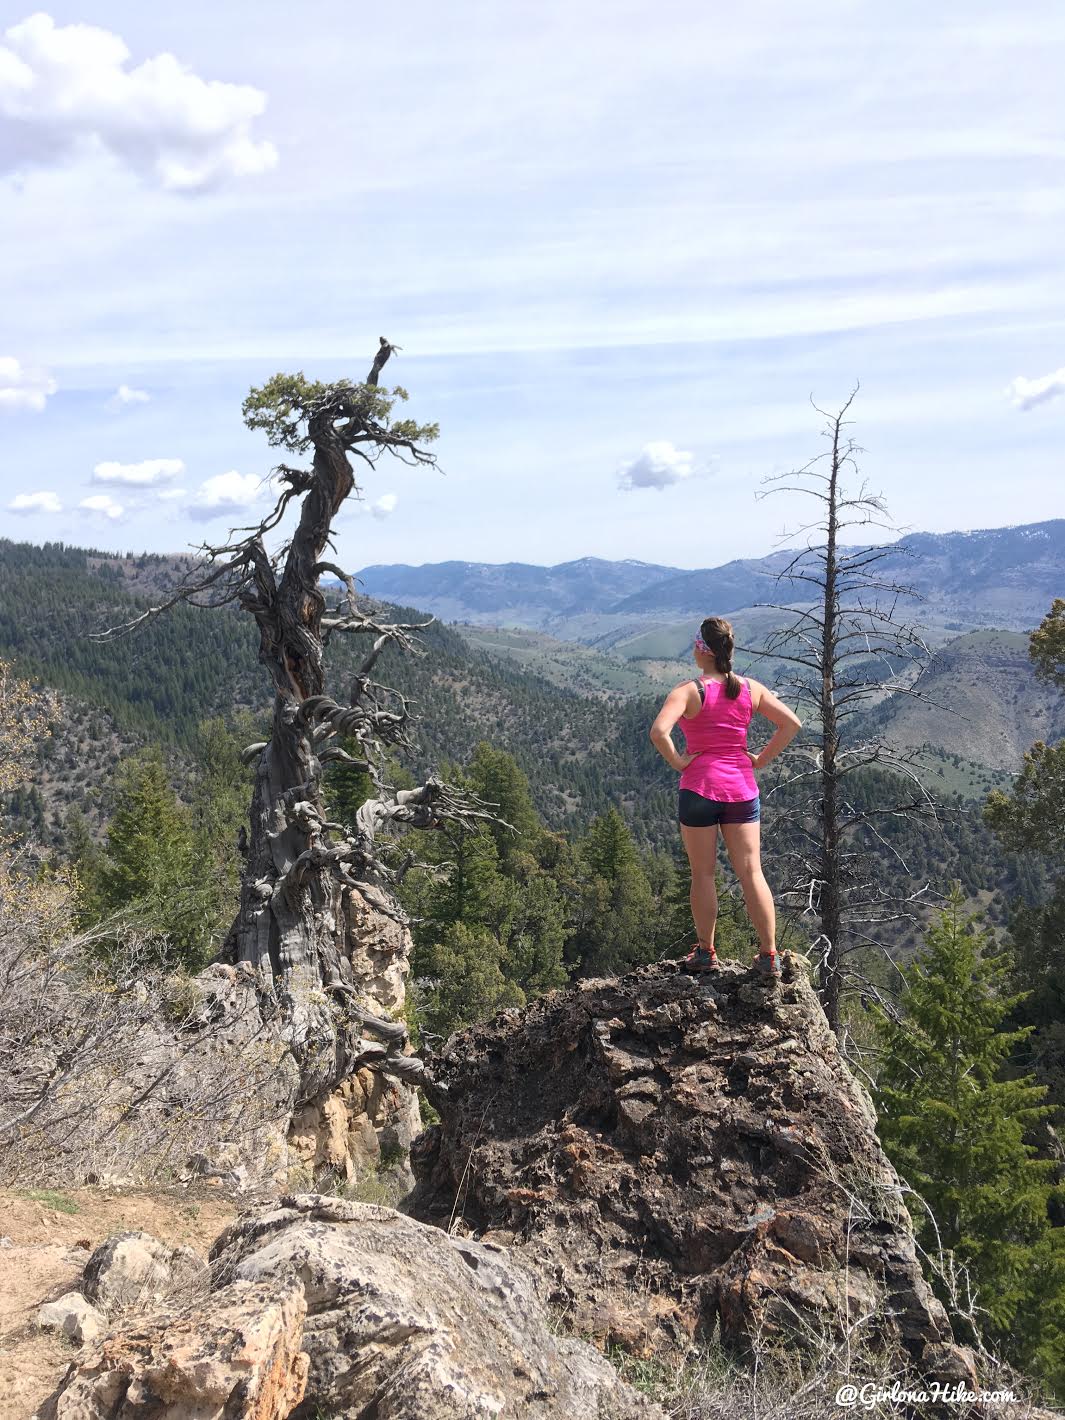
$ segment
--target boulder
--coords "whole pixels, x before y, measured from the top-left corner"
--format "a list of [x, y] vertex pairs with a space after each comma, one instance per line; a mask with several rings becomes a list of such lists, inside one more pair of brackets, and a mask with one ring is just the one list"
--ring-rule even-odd
[[205, 1308], [202, 1302], [155, 1314], [117, 1331], [72, 1364], [58, 1392], [41, 1412], [40, 1420], [188, 1420], [284, 1420], [303, 1399], [307, 1377], [307, 1358], [299, 1346], [306, 1309], [301, 1285], [292, 1277], [263, 1284], [239, 1281], [220, 1289]]
[[208, 1270], [206, 1260], [189, 1247], [170, 1247], [146, 1232], [131, 1231], [110, 1236], [95, 1249], [85, 1266], [83, 1288], [86, 1297], [111, 1315], [135, 1308], [142, 1309], [183, 1292], [206, 1289]]
[[441, 1121], [415, 1140], [412, 1159], [419, 1186], [405, 1206], [421, 1219], [524, 1250], [548, 1280], [551, 1300], [566, 1310], [576, 1330], [643, 1355], [676, 1353], [717, 1333], [727, 1349], [746, 1350], [754, 1334], [799, 1342], [823, 1332], [837, 1335], [861, 1316], [872, 1343], [919, 1362], [927, 1347], [948, 1368], [957, 1362], [948, 1317], [923, 1278], [900, 1180], [878, 1142], [873, 1102], [842, 1059], [818, 999], [794, 958], [784, 952], [781, 981], [760, 980], [736, 963], [711, 976], [694, 978], [669, 961], [611, 980], [588, 980], [453, 1036], [430, 1066], [448, 1092], [439, 1104]]
[[37, 1313], [37, 1324], [41, 1329], [61, 1332], [79, 1346], [95, 1341], [107, 1331], [107, 1321], [103, 1313], [95, 1307], [79, 1292], [71, 1291], [53, 1301], [42, 1305]]
[[302, 1344], [310, 1363], [304, 1410], [344, 1420], [373, 1415], [375, 1420], [458, 1420], [513, 1415], [528, 1420], [603, 1420], [665, 1420], [662, 1411], [621, 1382], [611, 1365], [588, 1344], [560, 1336], [551, 1328], [534, 1271], [498, 1246], [452, 1238], [388, 1208], [312, 1195], [287, 1195], [274, 1208], [241, 1219], [220, 1236], [210, 1254], [217, 1281], [272, 1287], [294, 1273], [303, 1283], [308, 1311]]

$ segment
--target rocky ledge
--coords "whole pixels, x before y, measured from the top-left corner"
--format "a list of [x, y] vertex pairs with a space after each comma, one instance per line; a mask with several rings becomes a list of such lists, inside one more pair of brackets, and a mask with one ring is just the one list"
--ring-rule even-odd
[[932, 1374], [969, 1372], [972, 1354], [954, 1346], [947, 1314], [923, 1279], [901, 1182], [878, 1142], [873, 1102], [844, 1063], [814, 991], [798, 963], [786, 953], [782, 980], [765, 982], [737, 964], [711, 976], [693, 977], [669, 961], [618, 978], [586, 981], [453, 1036], [432, 1067], [447, 1089], [438, 1123], [415, 1140], [412, 1161], [419, 1184], [408, 1206], [421, 1219], [530, 1254], [575, 1330], [640, 1354], [661, 1354], [716, 1335], [726, 1347], [743, 1350], [755, 1333], [799, 1339], [840, 1331], [862, 1317], [872, 1343], [906, 1356]]
[[[318, 1420], [490, 1420], [505, 1414], [533, 1420], [665, 1420], [664, 1411], [627, 1386], [594, 1347], [559, 1334], [543, 1305], [540, 1283], [526, 1263], [491, 1245], [450, 1237], [390, 1209], [312, 1195], [291, 1195], [249, 1214], [226, 1230], [212, 1248], [209, 1289], [146, 1314], [119, 1316], [108, 1335], [88, 1341], [38, 1420]], [[132, 1253], [105, 1245], [87, 1283], [108, 1277], [113, 1294], [130, 1278]]]

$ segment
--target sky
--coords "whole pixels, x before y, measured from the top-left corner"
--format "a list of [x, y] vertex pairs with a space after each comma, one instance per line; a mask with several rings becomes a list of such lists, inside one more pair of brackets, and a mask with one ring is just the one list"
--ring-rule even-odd
[[897, 3], [685, 0], [552, 0], [358, 7], [332, 0], [150, 6], [128, 0], [81, 0], [37, 12], [2, 1], [0, 25], [0, 537], [169, 553], [220, 540], [261, 511], [276, 453], [241, 421], [244, 394], [280, 369], [323, 379], [364, 378], [381, 334], [402, 347], [385, 373], [409, 391], [408, 415], [441, 426], [435, 470], [387, 460], [357, 473], [361, 495], [337, 522], [337, 554], [346, 566], [464, 560], [550, 564], [591, 555], [697, 567], [770, 552], [811, 515], [802, 497], [771, 491], [773, 478], [823, 452], [822, 417], [860, 386], [851, 412], [868, 490], [884, 496], [892, 522], [861, 537], [993, 527], [1063, 516], [1062, 437], [1065, 432], [1065, 105], [1065, 8], [1057, 1]]

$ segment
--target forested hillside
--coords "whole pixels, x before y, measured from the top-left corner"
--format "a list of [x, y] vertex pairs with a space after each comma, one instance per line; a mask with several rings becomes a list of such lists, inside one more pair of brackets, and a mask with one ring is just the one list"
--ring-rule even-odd
[[[195, 780], [199, 726], [212, 716], [263, 715], [266, 700], [253, 629], [235, 612], [196, 610], [182, 605], [120, 640], [99, 642], [93, 634], [144, 609], [146, 589], [158, 590], [176, 570], [172, 558], [119, 559], [60, 545], [0, 543], [0, 656], [65, 696], [67, 722], [45, 746], [35, 785], [9, 800], [9, 814], [57, 847], [69, 837], [70, 814], [75, 809], [98, 830], [109, 815], [116, 767], [136, 744], [158, 744], [170, 755], [175, 783]], [[517, 664], [477, 649], [452, 628], [435, 621], [419, 633], [424, 655], [404, 656], [387, 649], [380, 663], [381, 676], [413, 699], [419, 718], [417, 755], [407, 768], [418, 779], [447, 763], [466, 764], [484, 739], [510, 755], [528, 778], [534, 806], [546, 826], [582, 831], [611, 808], [620, 809], [636, 842], [648, 850], [676, 854], [675, 779], [647, 739], [662, 691], [621, 699], [574, 693]], [[912, 871], [944, 892], [953, 879], [987, 906], [994, 921], [1004, 925], [1008, 899], [1037, 902], [1044, 893], [1044, 871], [1037, 860], [1004, 853], [982, 826], [977, 798], [993, 784], [965, 774], [966, 757], [952, 764], [945, 745], [936, 742], [930, 761], [949, 807], [939, 826], [895, 817], [882, 830], [895, 852], [885, 858], [885, 873], [902, 885]], [[998, 691], [1003, 666], [985, 675], [989, 724], [999, 726], [1005, 703], [1028, 708], [1028, 717], [1014, 721], [1013, 752], [1031, 727], [1047, 719], [1030, 719], [1033, 705], [1054, 703], [1045, 690], [1032, 697]], [[330, 647], [330, 680], [341, 691], [354, 666], [351, 644], [340, 638]], [[765, 777], [766, 802], [786, 808], [790, 791], [774, 788], [785, 776], [779, 763]], [[1022, 662], [1019, 637], [997, 640], [1015, 670]], [[966, 682], [969, 714], [981, 714], [979, 687]], [[972, 744], [972, 725], [958, 742], [948, 721], [947, 744]], [[402, 619], [426, 620], [426, 613], [401, 607]]]

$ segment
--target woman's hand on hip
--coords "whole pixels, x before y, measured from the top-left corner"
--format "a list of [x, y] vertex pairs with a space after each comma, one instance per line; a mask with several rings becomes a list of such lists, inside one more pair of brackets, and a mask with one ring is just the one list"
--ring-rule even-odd
[[751, 762], [752, 769], [759, 770], [763, 768], [764, 764], [760, 758], [760, 753], [753, 753], [748, 749], [745, 750]]
[[694, 753], [678, 753], [674, 767], [681, 772], [697, 758], [701, 752]]

